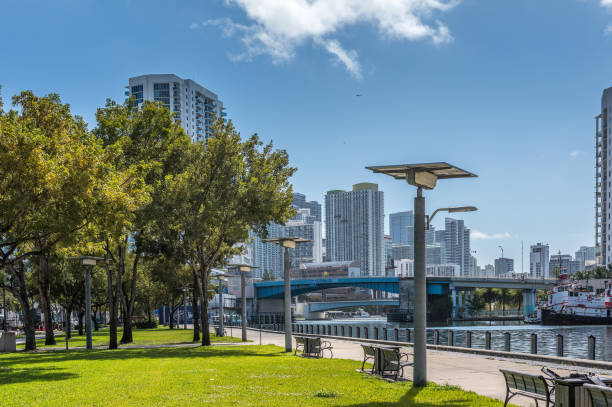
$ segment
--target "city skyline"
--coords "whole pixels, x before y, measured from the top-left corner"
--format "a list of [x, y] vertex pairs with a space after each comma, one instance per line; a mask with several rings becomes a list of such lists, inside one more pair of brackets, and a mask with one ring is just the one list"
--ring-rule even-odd
[[[553, 252], [574, 253], [579, 247], [594, 245], [593, 217], [594, 118], [601, 110], [601, 92], [612, 84], [609, 26], [612, 12], [599, 1], [567, 1], [561, 8], [556, 1], [460, 2], [445, 10], [430, 9], [431, 18], [419, 14], [415, 21], [423, 23], [422, 35], [411, 38], [386, 30], [380, 12], [368, 21], [358, 11], [356, 21], [336, 20], [338, 24], [321, 32], [322, 43], [309, 34], [293, 40], [279, 37], [288, 57], [280, 61], [241, 46], [245, 33], [237, 32], [237, 23], [278, 34], [268, 16], [251, 17], [245, 7], [222, 2], [186, 1], [178, 5], [129, 0], [106, 5], [60, 0], [52, 4], [8, 3], [0, 20], [7, 36], [31, 25], [46, 30], [46, 36], [23, 34], [18, 42], [4, 43], [5, 54], [17, 57], [0, 68], [2, 92], [6, 106], [12, 95], [26, 88], [40, 94], [55, 92], [93, 127], [95, 110], [109, 97], [122, 102], [126, 78], [153, 73], [174, 73], [213, 90], [229, 107], [228, 114], [244, 136], [257, 131], [263, 139], [289, 151], [291, 163], [299, 169], [293, 179], [295, 189], [322, 203], [327, 189], [362, 181], [378, 183], [386, 196], [386, 213], [411, 210], [414, 193], [403, 185], [366, 172], [364, 166], [400, 162], [448, 160], [481, 176], [473, 182], [440, 183], [434, 194], [426, 193], [429, 213], [437, 207], [466, 204], [478, 205], [479, 211], [465, 217], [472, 230], [472, 246], [481, 265], [493, 263], [502, 244], [506, 256], [519, 260], [523, 241], [527, 271], [529, 245], [545, 240]], [[562, 200], [553, 200], [554, 191], [569, 191]], [[443, 220], [437, 218], [433, 226], [443, 228]], [[584, 64], [585, 59], [597, 60], [598, 64]], [[533, 182], [537, 175], [545, 184]], [[234, 24], [220, 25], [229, 18]]]

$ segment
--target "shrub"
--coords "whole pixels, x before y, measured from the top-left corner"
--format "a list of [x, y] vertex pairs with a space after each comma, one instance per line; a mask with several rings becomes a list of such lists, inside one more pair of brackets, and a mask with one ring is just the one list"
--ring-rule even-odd
[[151, 321], [147, 320], [138, 321], [134, 323], [134, 326], [138, 329], [148, 329], [157, 328], [158, 324], [156, 320], [152, 319]]

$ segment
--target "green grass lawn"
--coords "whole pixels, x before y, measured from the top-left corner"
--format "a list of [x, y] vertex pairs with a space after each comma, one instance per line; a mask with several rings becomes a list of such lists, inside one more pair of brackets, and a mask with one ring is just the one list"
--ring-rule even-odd
[[[128, 345], [154, 345], [177, 344], [192, 343], [193, 333], [191, 329], [186, 330], [182, 329], [170, 329], [166, 327], [161, 327], [154, 329], [134, 329], [133, 334], [134, 342]], [[109, 342], [109, 332], [108, 327], [92, 333], [92, 340], [93, 346], [108, 346]], [[56, 345], [49, 346], [44, 344], [44, 339], [37, 340], [37, 348], [65, 348], [65, 336], [56, 336]], [[86, 342], [85, 335], [78, 336], [76, 330], [69, 342], [69, 348], [76, 347], [86, 347]], [[225, 343], [234, 342], [240, 342], [240, 339], [228, 336], [224, 337], [217, 337], [211, 333], [211, 342], [221, 342]], [[25, 345], [20, 343], [17, 349], [23, 349]], [[118, 333], [118, 340], [121, 340], [121, 328]]]
[[305, 359], [282, 353], [282, 349], [276, 346], [234, 345], [210, 347], [102, 350], [62, 352], [36, 352], [0, 355], [0, 406], [7, 406], [161, 406], [350, 406], [354, 407], [413, 406], [503, 406], [501, 402], [453, 387], [432, 385], [423, 389], [414, 389], [409, 382], [390, 383], [356, 371], [362, 363], [353, 360], [331, 359]]

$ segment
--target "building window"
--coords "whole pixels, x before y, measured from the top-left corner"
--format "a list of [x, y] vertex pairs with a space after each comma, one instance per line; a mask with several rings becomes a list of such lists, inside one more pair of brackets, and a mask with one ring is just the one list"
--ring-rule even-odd
[[169, 108], [170, 106], [170, 90], [169, 83], [154, 83], [154, 100], [161, 102], [164, 107]]
[[143, 85], [136, 85], [131, 87], [131, 93], [134, 98], [134, 104], [137, 105], [143, 102], [144, 98], [143, 89]]

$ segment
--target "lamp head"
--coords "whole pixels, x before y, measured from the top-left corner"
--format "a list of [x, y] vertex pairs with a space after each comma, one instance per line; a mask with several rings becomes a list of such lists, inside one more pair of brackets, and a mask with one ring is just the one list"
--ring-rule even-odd
[[461, 207], [456, 207], [448, 208], [448, 212], [451, 213], [464, 212], [468, 212], [477, 211], [477, 207], [473, 206], [459, 206]]

